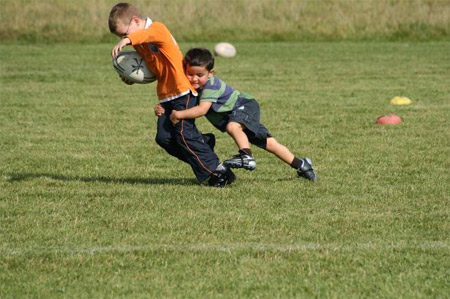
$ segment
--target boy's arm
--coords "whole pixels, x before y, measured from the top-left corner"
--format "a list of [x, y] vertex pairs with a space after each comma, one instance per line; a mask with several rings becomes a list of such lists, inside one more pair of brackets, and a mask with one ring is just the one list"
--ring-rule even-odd
[[[128, 38], [123, 38], [115, 45], [111, 53], [112, 57], [115, 59], [121, 50], [126, 46], [132, 43], [131, 42]], [[134, 84], [134, 83], [119, 75], [122, 81], [128, 85], [130, 85]]]
[[177, 124], [180, 119], [192, 119], [200, 117], [205, 115], [213, 104], [212, 102], [200, 102], [200, 104], [199, 105], [192, 108], [180, 111], [173, 110], [170, 116], [170, 119], [173, 124]]
[[125, 46], [130, 45], [131, 45], [131, 41], [128, 37], [121, 39], [114, 47], [112, 50], [112, 54], [111, 52], [113, 58], [116, 58], [118, 54]]

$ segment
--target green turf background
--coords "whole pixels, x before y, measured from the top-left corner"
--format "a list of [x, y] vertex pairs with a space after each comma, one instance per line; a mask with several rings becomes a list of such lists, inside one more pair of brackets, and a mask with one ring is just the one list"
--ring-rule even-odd
[[[113, 44], [1, 44], [0, 49], [3, 59], [0, 65], [0, 294], [2, 298], [94, 298], [104, 297], [155, 298], [215, 297], [446, 298], [450, 292], [450, 208], [449, 203], [450, 133], [450, 59], [448, 42], [407, 43], [357, 42], [321, 43], [289, 42], [275, 43], [237, 42], [238, 55], [233, 59], [217, 58], [217, 75], [233, 86], [256, 96], [262, 108], [262, 121], [278, 140], [298, 155], [312, 157], [320, 180], [315, 184], [297, 178], [293, 170], [262, 150], [253, 149], [259, 168], [253, 172], [237, 171], [238, 180], [226, 189], [212, 189], [196, 185], [189, 167], [168, 156], [154, 141], [156, 119], [151, 110], [156, 101], [153, 85], [123, 85], [112, 68], [109, 52]], [[216, 131], [205, 119], [199, 119], [198, 126], [204, 132], [213, 131], [217, 136], [217, 153], [223, 159], [236, 153], [235, 145], [229, 137]], [[398, 114], [405, 122], [394, 126], [375, 125], [376, 117], [390, 113]], [[408, 106], [391, 106], [388, 101], [395, 96], [408, 96], [413, 102]], [[213, 43], [181, 43], [183, 52], [192, 46], [213, 47]]]

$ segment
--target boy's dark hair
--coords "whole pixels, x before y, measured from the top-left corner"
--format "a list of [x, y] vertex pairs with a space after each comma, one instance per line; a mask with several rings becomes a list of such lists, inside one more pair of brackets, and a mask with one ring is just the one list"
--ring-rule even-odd
[[211, 71], [214, 67], [214, 58], [212, 54], [208, 49], [204, 48], [192, 48], [185, 54], [183, 62], [185, 68], [188, 63], [191, 66], [200, 66], [204, 67], [209, 71]]
[[128, 3], [119, 3], [115, 5], [114, 5], [110, 12], [109, 17], [109, 29], [111, 33], [115, 34], [117, 29], [117, 26], [119, 22], [123, 22], [124, 23], [131, 20], [134, 17], [142, 18], [137, 8], [132, 5]]

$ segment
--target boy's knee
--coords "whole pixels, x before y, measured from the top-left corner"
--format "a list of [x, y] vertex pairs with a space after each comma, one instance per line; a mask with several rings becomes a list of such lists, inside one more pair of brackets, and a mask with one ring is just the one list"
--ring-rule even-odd
[[264, 149], [270, 152], [273, 152], [279, 144], [278, 143], [273, 137], [268, 137], [265, 144]]
[[227, 125], [226, 129], [228, 132], [236, 130], [243, 130], [244, 128], [242, 124], [235, 122], [229, 122]]
[[170, 144], [171, 143], [171, 139], [166, 136], [158, 134], [155, 138], [156, 143], [163, 148], [167, 148]]

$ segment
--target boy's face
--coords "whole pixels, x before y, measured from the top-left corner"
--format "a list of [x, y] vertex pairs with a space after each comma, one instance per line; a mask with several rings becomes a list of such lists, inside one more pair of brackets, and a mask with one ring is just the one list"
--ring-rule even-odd
[[204, 86], [210, 77], [212, 77], [214, 73], [214, 69], [208, 71], [205, 67], [201, 66], [192, 66], [188, 64], [186, 64], [186, 68], [185, 70], [186, 76], [190, 82], [192, 86], [196, 89], [198, 89]]
[[138, 30], [143, 29], [144, 29], [145, 25], [145, 21], [139, 18], [135, 17], [128, 21], [128, 20], [119, 21], [116, 27], [116, 35], [122, 38], [123, 38], [132, 33]]

